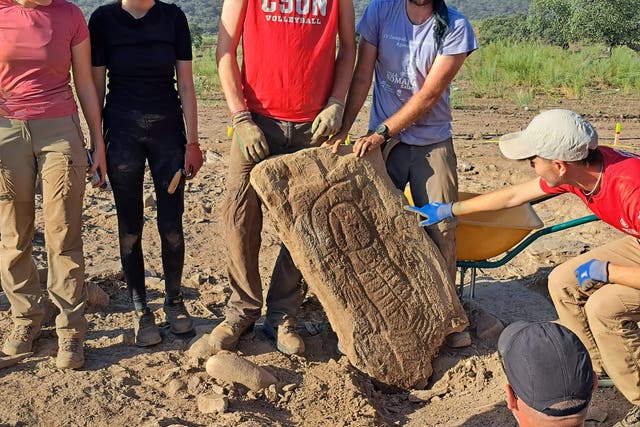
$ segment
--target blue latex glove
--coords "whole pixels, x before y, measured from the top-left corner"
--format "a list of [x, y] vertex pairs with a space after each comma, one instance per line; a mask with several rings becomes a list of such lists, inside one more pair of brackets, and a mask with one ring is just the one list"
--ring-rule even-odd
[[404, 206], [405, 210], [416, 213], [428, 219], [420, 222], [419, 226], [427, 226], [435, 224], [445, 219], [453, 217], [452, 208], [453, 203], [447, 203], [445, 204], [437, 202], [431, 203], [420, 207], [408, 206]]
[[592, 259], [577, 268], [574, 273], [582, 290], [587, 291], [596, 286], [608, 283], [608, 273], [607, 269], [608, 265], [608, 261], [601, 261], [596, 259]]

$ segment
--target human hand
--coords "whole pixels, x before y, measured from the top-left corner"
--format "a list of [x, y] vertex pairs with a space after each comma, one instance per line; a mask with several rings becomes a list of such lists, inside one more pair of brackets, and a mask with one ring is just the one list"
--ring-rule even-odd
[[323, 143], [321, 147], [332, 147], [332, 153], [335, 154], [338, 152], [340, 145], [347, 144], [349, 139], [348, 132], [341, 132], [339, 133]]
[[382, 145], [385, 141], [385, 137], [377, 133], [374, 132], [358, 139], [354, 145], [353, 151], [357, 157], [362, 157], [369, 152]]
[[311, 144], [315, 145], [321, 137], [328, 137], [338, 132], [342, 124], [342, 120], [344, 111], [344, 103], [334, 97], [330, 97], [325, 107], [316, 117], [313, 122], [311, 127], [312, 137]]
[[257, 163], [264, 159], [270, 154], [268, 144], [262, 130], [255, 124], [249, 111], [242, 111], [235, 114], [232, 119], [232, 125], [236, 141], [238, 142], [241, 151], [247, 160], [254, 163]]
[[580, 287], [583, 291], [587, 291], [598, 285], [606, 284], [608, 281], [608, 261], [603, 261], [595, 259], [592, 259], [587, 262], [579, 266], [574, 272]]
[[184, 169], [186, 172], [185, 178], [189, 179], [195, 177], [195, 176], [203, 165], [203, 156], [202, 152], [198, 143], [187, 143], [185, 147], [185, 158]]
[[90, 163], [87, 173], [90, 177], [97, 173], [99, 180], [97, 181], [92, 181], [92, 187], [97, 188], [106, 188], [106, 175], [107, 171], [106, 166], [106, 158], [104, 140], [99, 141], [93, 141], [92, 144], [94, 148], [93, 152], [86, 151], [89, 155]]
[[453, 203], [444, 203], [434, 202], [421, 207], [409, 206], [404, 206], [404, 209], [411, 212], [417, 213], [427, 219], [420, 222], [419, 226], [427, 226], [435, 224], [445, 219], [454, 217], [452, 210]]

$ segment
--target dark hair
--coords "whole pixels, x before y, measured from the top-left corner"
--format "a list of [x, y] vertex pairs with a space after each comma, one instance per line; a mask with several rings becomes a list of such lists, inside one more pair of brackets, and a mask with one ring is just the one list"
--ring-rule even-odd
[[590, 149], [586, 158], [575, 162], [576, 163], [586, 166], [586, 165], [590, 165], [601, 162], [602, 160], [602, 155], [598, 148], [594, 148], [596, 149]]
[[444, 0], [434, 0], [434, 17], [435, 15], [434, 36], [436, 50], [439, 54], [441, 52], [444, 38], [449, 29], [449, 19], [448, 10]]

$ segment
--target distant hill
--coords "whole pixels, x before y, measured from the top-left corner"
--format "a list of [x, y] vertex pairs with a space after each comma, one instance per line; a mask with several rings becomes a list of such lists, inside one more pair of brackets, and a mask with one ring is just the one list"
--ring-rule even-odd
[[[509, 1], [499, 0], [447, 0], [447, 4], [457, 9], [471, 20], [480, 20], [499, 15], [506, 15], [516, 13], [526, 13], [532, 0], [513, 0]], [[212, 34], [217, 33], [222, 0], [179, 0], [175, 1], [164, 0], [177, 3], [187, 15], [190, 25], [199, 27], [203, 32]], [[70, 0], [79, 5], [88, 19], [92, 11], [100, 5], [110, 3], [108, 0]], [[361, 15], [369, 0], [354, 0], [357, 20]]]

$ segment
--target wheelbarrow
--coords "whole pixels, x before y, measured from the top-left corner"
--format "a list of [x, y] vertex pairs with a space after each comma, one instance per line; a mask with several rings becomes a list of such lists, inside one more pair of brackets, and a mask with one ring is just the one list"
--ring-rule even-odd
[[[466, 272], [470, 271], [469, 299], [475, 298], [476, 273], [478, 269], [496, 268], [505, 265], [537, 239], [543, 236], [591, 222], [600, 220], [594, 215], [589, 215], [543, 228], [543, 223], [531, 206], [555, 196], [547, 196], [532, 202], [515, 207], [489, 212], [484, 212], [458, 216], [458, 225], [456, 229], [456, 265], [460, 270], [460, 281], [458, 287], [458, 296], [462, 298], [465, 284]], [[473, 193], [459, 192], [459, 200], [464, 200], [478, 195]], [[409, 202], [413, 204], [408, 186], [405, 195]], [[502, 258], [492, 259], [503, 254]]]

